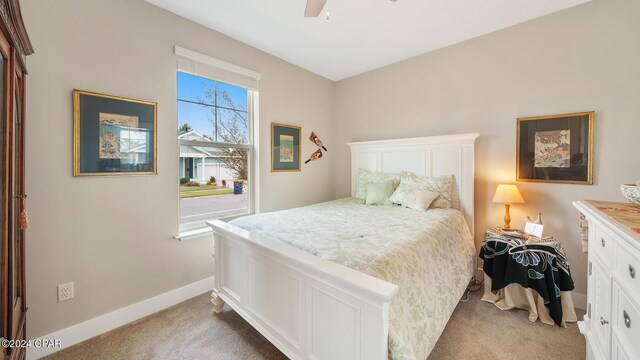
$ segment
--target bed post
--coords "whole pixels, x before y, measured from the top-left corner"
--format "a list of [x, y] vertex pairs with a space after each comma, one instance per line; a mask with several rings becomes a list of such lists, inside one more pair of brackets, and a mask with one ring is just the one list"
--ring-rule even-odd
[[222, 282], [222, 262], [219, 256], [222, 255], [222, 242], [220, 238], [218, 242], [216, 238], [217, 236], [215, 233], [213, 237], [214, 253], [214, 287], [211, 296], [212, 297], [211, 302], [213, 304], [214, 312], [217, 315], [221, 314], [223, 310], [224, 305], [224, 301], [218, 294], [221, 288]]
[[211, 303], [213, 304], [214, 312], [217, 315], [221, 314], [223, 309], [224, 303], [224, 301], [217, 295], [217, 291], [214, 290], [211, 295], [212, 298]]

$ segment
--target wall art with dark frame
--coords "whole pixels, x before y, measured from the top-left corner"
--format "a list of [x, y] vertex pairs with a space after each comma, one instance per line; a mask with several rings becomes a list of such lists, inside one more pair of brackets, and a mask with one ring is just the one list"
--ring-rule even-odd
[[285, 125], [284, 124], [272, 123], [271, 126], [271, 139], [272, 143], [271, 156], [271, 172], [300, 171], [300, 164], [301, 160], [300, 156], [301, 138], [301, 128], [297, 126]]
[[73, 90], [73, 176], [125, 175], [150, 175], [157, 174], [157, 103], [153, 102], [77, 90]]
[[517, 154], [516, 177], [517, 181], [566, 183], [579, 184], [593, 184], [594, 111], [546, 116], [517, 118]]

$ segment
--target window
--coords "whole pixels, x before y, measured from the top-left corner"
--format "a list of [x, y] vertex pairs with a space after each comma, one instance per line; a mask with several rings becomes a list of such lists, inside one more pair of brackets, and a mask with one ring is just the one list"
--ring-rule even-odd
[[177, 91], [179, 162], [180, 227], [182, 231], [206, 227], [205, 222], [213, 219], [234, 217], [248, 214], [254, 212], [254, 170], [253, 111], [253, 106], [257, 98], [257, 90], [246, 87], [233, 85], [213, 78], [210, 66], [204, 68], [203, 74], [193, 70], [203, 70], [202, 64], [190, 60], [185, 63], [180, 62], [177, 74]]

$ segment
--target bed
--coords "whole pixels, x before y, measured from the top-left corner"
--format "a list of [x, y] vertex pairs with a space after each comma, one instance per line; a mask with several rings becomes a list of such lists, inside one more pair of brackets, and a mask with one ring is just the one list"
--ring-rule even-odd
[[454, 174], [453, 209], [435, 209], [424, 212], [393, 206], [367, 206], [352, 197], [295, 209], [249, 216], [226, 223], [219, 221], [210, 222], [215, 238], [215, 281], [212, 301], [215, 313], [220, 313], [225, 302], [291, 359], [425, 359], [435, 344], [475, 269], [475, 249], [473, 245], [473, 157], [476, 134], [457, 135], [350, 143], [352, 159], [352, 195], [357, 193], [356, 176], [359, 168], [390, 173], [403, 171], [432, 176]]

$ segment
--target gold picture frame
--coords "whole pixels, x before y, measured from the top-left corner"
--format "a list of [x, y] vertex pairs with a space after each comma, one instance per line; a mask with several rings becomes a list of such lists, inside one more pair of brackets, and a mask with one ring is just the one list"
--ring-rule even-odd
[[290, 172], [301, 171], [301, 127], [277, 123], [271, 123], [271, 172]]
[[580, 184], [589, 185], [593, 184], [594, 123], [595, 115], [594, 111], [563, 114], [517, 118], [516, 151], [516, 180], [522, 182], [538, 182]]
[[[157, 103], [153, 102], [74, 89], [73, 94], [73, 176], [157, 175]], [[123, 133], [127, 138], [122, 138]]]

